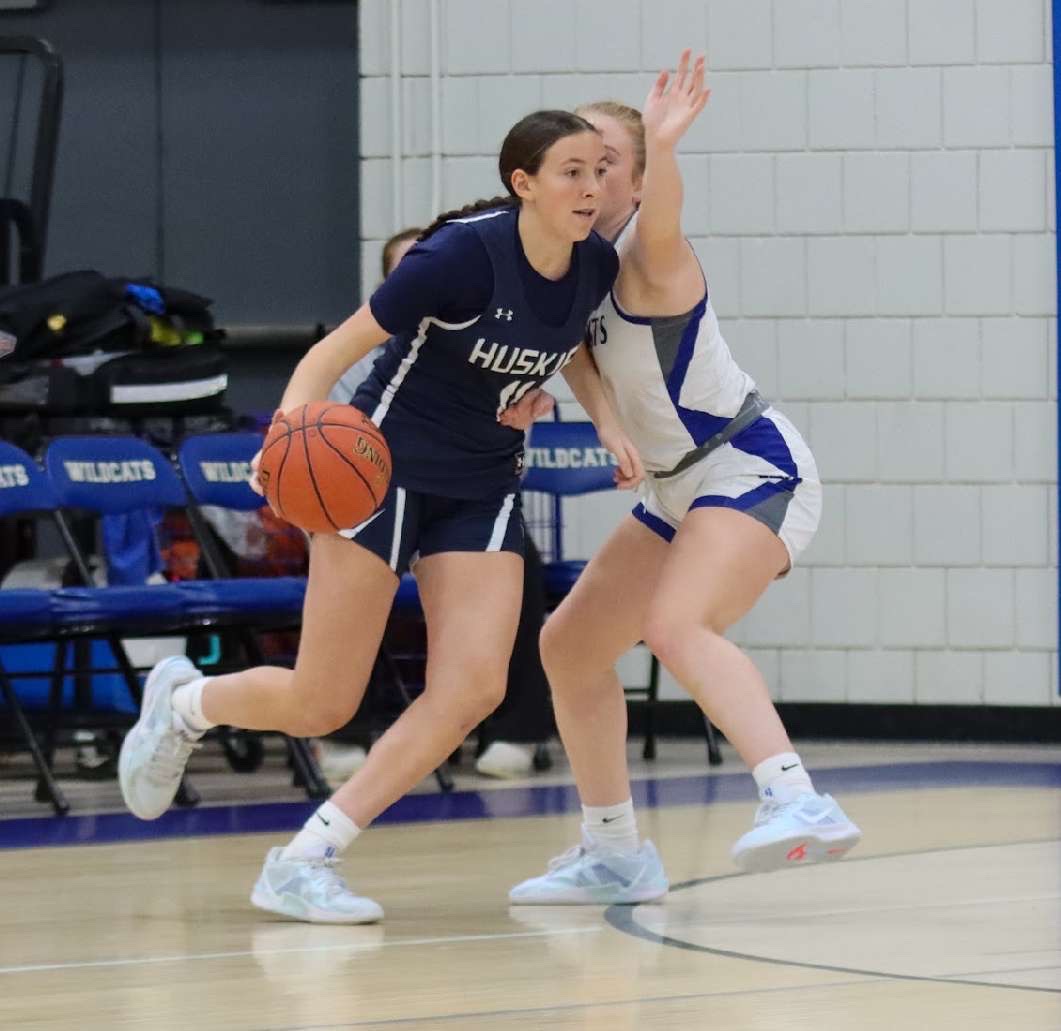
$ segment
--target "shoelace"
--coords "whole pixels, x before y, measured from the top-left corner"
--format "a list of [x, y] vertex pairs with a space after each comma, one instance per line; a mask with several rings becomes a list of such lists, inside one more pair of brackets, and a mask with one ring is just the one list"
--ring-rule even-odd
[[322, 889], [326, 897], [332, 897], [343, 893], [354, 894], [338, 870], [339, 857], [325, 857], [306, 861], [310, 870], [308, 879], [316, 886]]
[[[816, 796], [804, 794], [784, 802], [768, 799], [762, 802], [757, 810], [754, 823], [757, 826], [792, 809], [799, 808], [803, 806], [809, 798], [812, 799]], [[818, 811], [808, 813], [804, 815], [808, 822], [821, 822], [825, 819], [831, 819], [831, 807], [827, 804]]]
[[549, 860], [548, 865], [548, 872], [552, 873], [579, 860], [585, 854], [586, 848], [580, 843], [570, 848], [563, 853]]
[[146, 765], [146, 776], [153, 783], [160, 786], [165, 786], [181, 776], [184, 768], [191, 754], [202, 746], [175, 730], [170, 730], [160, 738], [158, 745]]

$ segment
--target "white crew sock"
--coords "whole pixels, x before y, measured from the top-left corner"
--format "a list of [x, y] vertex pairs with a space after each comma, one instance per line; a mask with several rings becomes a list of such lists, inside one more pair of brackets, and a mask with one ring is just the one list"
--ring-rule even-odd
[[174, 711], [184, 725], [179, 729], [186, 729], [194, 735], [201, 735], [216, 725], [203, 715], [202, 706], [202, 692], [209, 678], [202, 677], [174, 689], [171, 702]]
[[362, 831], [343, 811], [330, 801], [325, 801], [314, 813], [283, 851], [282, 859], [316, 859], [327, 858], [343, 852]]
[[804, 793], [814, 793], [814, 787], [798, 754], [792, 752], [776, 754], [760, 762], [752, 771], [761, 800], [772, 799], [779, 802], [787, 802]]
[[583, 828], [592, 842], [614, 851], [630, 854], [637, 852], [640, 845], [632, 798], [616, 805], [599, 807], [582, 806], [583, 820]]

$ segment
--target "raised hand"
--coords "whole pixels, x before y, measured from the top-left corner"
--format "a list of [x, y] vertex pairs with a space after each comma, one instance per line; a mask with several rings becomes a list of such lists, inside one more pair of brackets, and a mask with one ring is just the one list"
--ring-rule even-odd
[[649, 93], [642, 110], [642, 118], [647, 138], [661, 144], [672, 145], [678, 141], [703, 109], [710, 95], [710, 90], [704, 87], [705, 69], [704, 55], [699, 56], [694, 63], [691, 72], [689, 67], [691, 51], [687, 49], [682, 52], [673, 81], [667, 69], [661, 72]]

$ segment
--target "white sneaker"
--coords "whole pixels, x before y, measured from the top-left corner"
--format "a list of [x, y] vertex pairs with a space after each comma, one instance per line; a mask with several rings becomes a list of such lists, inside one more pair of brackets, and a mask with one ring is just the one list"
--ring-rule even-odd
[[495, 741], [489, 745], [476, 762], [476, 771], [482, 775], [504, 779], [519, 778], [529, 775], [533, 768], [533, 747], [524, 745], [501, 741]]
[[545, 875], [516, 884], [508, 894], [512, 905], [580, 905], [631, 904], [657, 900], [667, 894], [669, 884], [659, 856], [653, 844], [646, 840], [635, 854], [626, 854], [606, 849], [594, 843], [583, 833], [583, 842], [550, 861]]
[[366, 749], [357, 745], [344, 745], [324, 740], [317, 739], [312, 746], [318, 763], [325, 778], [330, 784], [338, 786], [343, 783], [364, 764], [367, 758]]
[[747, 872], [764, 872], [784, 867], [839, 859], [860, 841], [861, 831], [847, 816], [831, 796], [812, 793], [804, 793], [786, 803], [767, 798], [758, 808], [753, 829], [742, 836], [732, 848], [732, 857], [736, 865]]
[[307, 922], [360, 924], [377, 922], [383, 918], [383, 909], [373, 900], [355, 895], [338, 872], [339, 857], [315, 859], [298, 858], [283, 859], [283, 847], [273, 847], [268, 853], [261, 873], [250, 896], [251, 901], [257, 908]]
[[177, 792], [188, 758], [197, 748], [198, 735], [178, 728], [175, 722], [171, 696], [176, 688], [202, 676], [195, 666], [184, 656], [173, 656], [162, 660], [154, 666], [145, 683], [139, 720], [124, 737], [120, 753], [118, 768], [122, 796], [130, 812], [144, 820], [156, 819], [169, 808]]

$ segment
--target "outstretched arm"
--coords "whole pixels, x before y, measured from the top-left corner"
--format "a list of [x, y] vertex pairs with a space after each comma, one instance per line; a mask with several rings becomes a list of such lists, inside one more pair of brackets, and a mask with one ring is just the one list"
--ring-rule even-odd
[[646, 169], [636, 233], [628, 259], [636, 264], [639, 276], [648, 289], [672, 286], [676, 275], [695, 269], [695, 290], [702, 287], [694, 259], [685, 240], [681, 224], [683, 186], [676, 153], [678, 143], [705, 105], [711, 92], [704, 87], [704, 57], [698, 57], [690, 71], [690, 50], [682, 53], [673, 81], [667, 71], [661, 72], [646, 99], [642, 113], [646, 146]]

